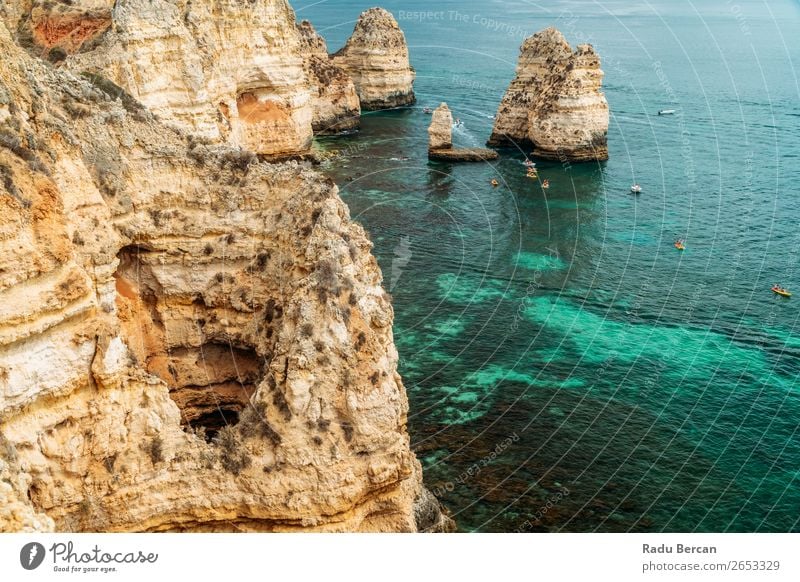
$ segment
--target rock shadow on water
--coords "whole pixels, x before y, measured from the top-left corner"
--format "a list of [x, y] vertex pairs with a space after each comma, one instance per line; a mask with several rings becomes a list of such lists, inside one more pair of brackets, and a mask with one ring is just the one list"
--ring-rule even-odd
[[[441, 449], [449, 452], [425, 467], [426, 483], [448, 506], [463, 508], [454, 516], [463, 531], [502, 532], [639, 532], [660, 531], [667, 522], [671, 531], [693, 531], [705, 517], [698, 509], [712, 507], [724, 497], [735, 498], [745, 494], [714, 466], [713, 461], [696, 453], [693, 445], [678, 432], [642, 409], [622, 403], [593, 398], [572, 390], [532, 388], [525, 382], [501, 382], [495, 391], [495, 404], [489, 412], [474, 420], [455, 424], [429, 424], [411, 427], [416, 439], [415, 450], [422, 459]], [[702, 527], [707, 531], [718, 525], [706, 519]]]
[[429, 193], [444, 198], [448, 197], [452, 194], [455, 183], [455, 179], [451, 174], [448, 167], [444, 167], [440, 164], [435, 167], [428, 168], [427, 177], [427, 189]]

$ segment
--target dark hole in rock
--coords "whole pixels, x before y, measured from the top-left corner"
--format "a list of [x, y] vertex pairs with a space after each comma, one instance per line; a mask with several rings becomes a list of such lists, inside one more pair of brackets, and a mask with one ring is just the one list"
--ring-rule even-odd
[[[159, 269], [172, 268], [161, 264], [164, 258], [160, 253], [137, 247], [125, 247], [119, 252], [120, 266], [115, 274], [117, 293], [117, 311], [127, 344], [133, 356], [132, 360], [163, 380], [169, 387], [170, 395], [181, 411], [181, 422], [185, 429], [204, 429], [207, 441], [212, 439], [223, 426], [236, 424], [262, 377], [264, 360], [254, 349], [239, 343], [235, 345], [225, 338], [209, 338], [198, 346], [196, 336], [184, 332], [188, 329], [198, 329], [198, 321], [215, 321], [215, 308], [206, 304], [202, 297], [194, 296], [183, 310], [173, 297], [167, 296], [159, 281]], [[184, 336], [186, 340], [176, 345], [175, 338]]]
[[213, 411], [209, 411], [197, 416], [194, 420], [189, 423], [190, 427], [197, 428], [201, 427], [205, 429], [205, 438], [206, 442], [211, 442], [217, 435], [219, 431], [226, 426], [237, 424], [239, 420], [241, 409], [234, 410], [227, 408], [220, 408]]

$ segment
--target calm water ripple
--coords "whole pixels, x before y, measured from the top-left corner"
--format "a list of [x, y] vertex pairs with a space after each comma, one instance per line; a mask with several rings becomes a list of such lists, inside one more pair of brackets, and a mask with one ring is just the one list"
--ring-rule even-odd
[[[428, 483], [467, 531], [797, 531], [800, 517], [800, 364], [799, 303], [774, 296], [768, 289], [777, 281], [799, 292], [800, 146], [800, 91], [794, 63], [800, 63], [800, 7], [796, 2], [737, 0], [740, 13], [712, 0], [629, 2], [549, 2], [545, 8], [518, 2], [384, 1], [406, 31], [417, 76], [418, 108], [366, 115], [359, 135], [321, 140], [319, 146], [346, 152], [323, 169], [335, 178], [354, 217], [369, 230], [396, 308], [396, 340], [411, 404], [410, 431]], [[530, 33], [552, 24], [573, 43], [592, 42], [603, 57], [606, 94], [612, 110], [609, 163], [567, 167], [539, 162], [540, 174], [552, 183], [546, 192], [524, 176], [521, 153], [507, 152], [494, 164], [452, 166], [427, 163], [427, 107], [445, 100], [466, 125], [454, 138], [462, 145], [479, 145], [489, 136], [493, 114], [513, 73], [523, 30]], [[293, 1], [298, 17], [312, 20], [335, 51], [344, 43], [359, 13], [375, 0]], [[414, 10], [443, 10], [443, 18], [423, 22], [398, 16]], [[473, 20], [475, 14], [505, 24], [500, 33]], [[671, 245], [677, 237], [687, 238], [687, 251], [679, 254]], [[634, 180], [645, 187], [641, 197], [627, 194]], [[677, 115], [660, 118], [655, 112], [669, 106]], [[468, 15], [467, 23], [450, 17], [449, 10]]]

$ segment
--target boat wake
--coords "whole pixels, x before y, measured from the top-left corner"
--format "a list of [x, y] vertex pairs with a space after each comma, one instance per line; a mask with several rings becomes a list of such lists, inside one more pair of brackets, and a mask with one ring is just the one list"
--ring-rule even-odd
[[453, 135], [458, 137], [461, 144], [466, 146], [473, 147], [477, 147], [480, 145], [478, 140], [472, 132], [467, 129], [465, 125], [463, 123], [459, 124], [453, 124]]

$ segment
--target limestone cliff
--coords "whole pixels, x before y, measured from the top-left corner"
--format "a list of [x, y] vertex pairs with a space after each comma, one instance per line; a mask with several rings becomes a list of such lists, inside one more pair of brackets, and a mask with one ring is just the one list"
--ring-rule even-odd
[[304, 71], [300, 38], [295, 27], [295, 14], [285, 0], [219, 0], [212, 2], [181, 0], [117, 0], [113, 13], [112, 26], [93, 47], [67, 57], [65, 65], [75, 72], [102, 75], [121, 87], [168, 124], [195, 133], [202, 138], [227, 142], [266, 156], [292, 156], [306, 153], [311, 144], [313, 107], [310, 87]]
[[0, 25], [0, 329], [0, 530], [131, 531], [408, 531], [449, 527], [421, 486], [421, 473], [406, 431], [407, 404], [392, 336], [393, 313], [365, 232], [353, 222], [334, 185], [301, 162], [263, 163], [248, 151], [207, 142], [226, 131], [244, 145], [268, 141], [267, 153], [297, 152], [306, 138], [288, 130], [296, 117], [311, 115], [295, 38], [279, 30], [291, 13], [283, 1], [169, 3], [162, 0], [117, 0], [113, 28], [102, 34], [103, 51], [75, 52], [69, 68], [108, 72], [116, 83], [96, 74], [77, 75], [35, 59], [17, 48], [5, 26]]
[[310, 22], [305, 20], [297, 25], [301, 41], [301, 50], [304, 61], [304, 69], [312, 89], [313, 118], [312, 123], [314, 133], [322, 135], [343, 133], [359, 129], [361, 110], [358, 96], [352, 79], [339, 67], [334, 64], [328, 53], [326, 42], [315, 30]]
[[533, 147], [535, 156], [564, 161], [581, 161], [604, 160], [608, 158], [607, 139], [609, 120], [608, 104], [601, 90], [602, 76], [599, 57], [590, 45], [580, 45], [574, 52], [561, 33], [552, 27], [527, 38], [523, 43], [515, 77], [508, 89], [499, 108], [489, 146], [504, 146]]
[[408, 49], [405, 36], [391, 13], [381, 8], [372, 8], [362, 13], [357, 22], [352, 35], [342, 49], [333, 55], [334, 62], [353, 78], [360, 99], [362, 110], [375, 110], [406, 106], [414, 103], [416, 99], [413, 90], [415, 72], [410, 66]]

